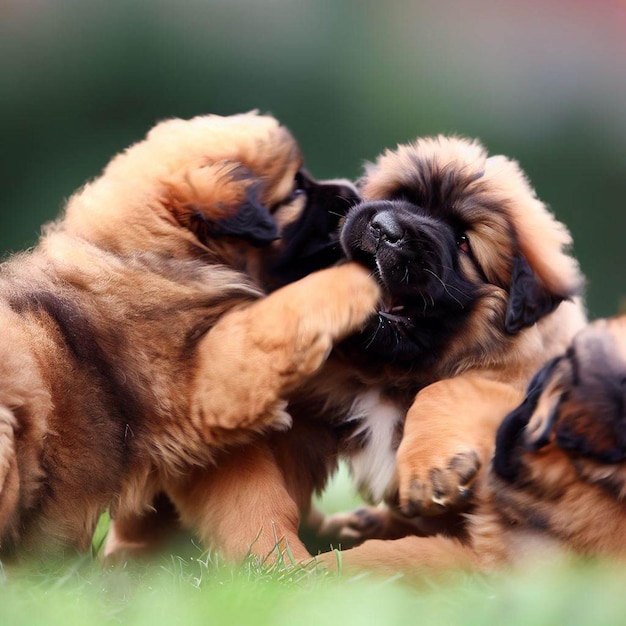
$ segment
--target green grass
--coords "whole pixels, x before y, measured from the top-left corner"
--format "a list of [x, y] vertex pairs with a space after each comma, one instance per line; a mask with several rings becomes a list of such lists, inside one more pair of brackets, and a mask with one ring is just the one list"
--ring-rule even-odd
[[[549, 626], [571, 625], [616, 626], [626, 622], [626, 568], [605, 562], [544, 563], [518, 571], [489, 576], [456, 573], [444, 579], [426, 576], [411, 586], [400, 577], [379, 579], [372, 575], [338, 577], [320, 570], [280, 566], [269, 567], [251, 560], [237, 568], [227, 567], [213, 554], [202, 553], [191, 544], [184, 552], [193, 556], [164, 555], [151, 562], [116, 568], [103, 568], [94, 556], [70, 559], [64, 562], [15, 567], [0, 572], [0, 626], [95, 626], [99, 624], [127, 624], [143, 626], [211, 624], [293, 626], [341, 626], [390, 624], [512, 626], [544, 625]], [[344, 483], [335, 486], [328, 508], [335, 510], [343, 499], [350, 496]]]
[[625, 574], [623, 569], [606, 563], [544, 566], [539, 569], [488, 577], [457, 574], [449, 580], [432, 580], [425, 576], [420, 585], [411, 587], [399, 579], [380, 580], [371, 575], [341, 578], [321, 572], [310, 572], [297, 568], [263, 568], [251, 563], [235, 569], [220, 565], [205, 555], [183, 561], [174, 557], [131, 568], [103, 569], [95, 562], [82, 559], [43, 571], [13, 572], [0, 587], [0, 623], [5, 626], [126, 624], [156, 626], [163, 624], [300, 625], [406, 624], [485, 625], [619, 625], [626, 620]]

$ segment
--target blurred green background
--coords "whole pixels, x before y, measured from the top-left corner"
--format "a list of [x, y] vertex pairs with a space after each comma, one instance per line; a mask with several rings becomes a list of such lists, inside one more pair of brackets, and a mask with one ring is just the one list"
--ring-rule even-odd
[[626, 131], [625, 100], [626, 4], [615, 0], [433, 1], [267, 0], [168, 1], [0, 0], [0, 199], [0, 250], [7, 252], [35, 243], [41, 223], [53, 218], [74, 189], [98, 173], [112, 155], [140, 137], [159, 119], [210, 112], [228, 114], [255, 108], [272, 113], [291, 128], [303, 147], [309, 169], [318, 177], [359, 175], [364, 160], [373, 159], [383, 148], [427, 134], [452, 132], [481, 138], [490, 150], [518, 158], [542, 197], [570, 227], [575, 237], [575, 250], [588, 277], [588, 299], [591, 316], [616, 313], [626, 292], [623, 277], [625, 264]]

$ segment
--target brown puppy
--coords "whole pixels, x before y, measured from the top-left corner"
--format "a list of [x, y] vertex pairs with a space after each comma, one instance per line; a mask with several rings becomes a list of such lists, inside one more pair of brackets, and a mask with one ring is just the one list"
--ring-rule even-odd
[[[492, 455], [495, 430], [508, 409], [516, 404], [533, 374], [545, 360], [561, 352], [586, 320], [578, 295], [584, 283], [576, 261], [568, 254], [569, 234], [537, 198], [518, 164], [502, 156], [489, 156], [479, 143], [458, 138], [439, 137], [420, 140], [385, 153], [369, 168], [359, 187], [364, 201], [349, 211], [340, 236], [346, 255], [370, 267], [381, 283], [384, 304], [365, 330], [343, 343], [310, 386], [328, 397], [327, 404], [344, 401], [340, 450], [347, 456], [362, 492], [373, 501], [387, 500], [407, 516], [433, 516], [468, 505], [474, 480]], [[411, 525], [377, 509], [327, 520], [320, 529], [344, 538], [395, 537], [410, 531]], [[427, 531], [421, 518], [414, 532]], [[295, 401], [290, 410], [298, 417]]]
[[[594, 322], [577, 335], [565, 353], [549, 361], [531, 381], [524, 401], [506, 417], [498, 431], [494, 458], [489, 472], [478, 479], [474, 512], [468, 516], [467, 539], [463, 541], [442, 537], [408, 537], [394, 541], [373, 540], [342, 554], [345, 569], [369, 568], [381, 573], [403, 571], [409, 575], [436, 569], [465, 568], [486, 571], [525, 560], [570, 553], [589, 556], [626, 558], [626, 433], [625, 429], [626, 335], [626, 317]], [[325, 555], [327, 562], [334, 566], [333, 555]], [[506, 404], [499, 404], [494, 409], [503, 410]]]
[[[70, 198], [63, 218], [49, 227], [36, 248], [3, 264], [0, 275], [0, 317], [3, 329], [0, 353], [0, 553], [60, 545], [86, 549], [98, 517], [108, 505], [116, 515], [137, 514], [150, 505], [155, 492], [169, 491], [190, 468], [215, 461], [217, 451], [251, 439], [262, 430], [289, 425], [281, 397], [320, 366], [336, 340], [359, 328], [378, 300], [378, 287], [355, 263], [334, 268], [288, 286], [261, 300], [265, 283], [286, 283], [337, 255], [327, 231], [306, 250], [294, 247], [303, 218], [323, 224], [354, 201], [354, 193], [336, 184], [318, 185], [303, 172], [300, 153], [292, 136], [272, 118], [249, 114], [226, 118], [212, 116], [162, 122], [143, 140], [112, 160], [101, 176]], [[220, 394], [225, 380], [239, 389], [236, 412]]]
[[[322, 489], [341, 455], [348, 459], [358, 485], [373, 502], [385, 498], [411, 516], [435, 514], [467, 504], [473, 481], [492, 455], [494, 434], [506, 411], [515, 406], [533, 374], [545, 360], [561, 352], [586, 321], [578, 296], [583, 282], [575, 259], [568, 254], [569, 234], [538, 199], [518, 165], [503, 156], [489, 156], [479, 143], [457, 138], [422, 139], [381, 156], [360, 183], [364, 202], [349, 210], [340, 237], [346, 256], [371, 268], [383, 291], [378, 313], [363, 330], [338, 345], [320, 373], [289, 395], [293, 426], [288, 432], [271, 434], [246, 455], [242, 452], [220, 461], [219, 472], [198, 470], [181, 482], [176, 498], [195, 502], [195, 516], [182, 522], [198, 528], [197, 518], [206, 520], [204, 540], [234, 559], [246, 555], [244, 537], [252, 538], [269, 525], [278, 525], [277, 537], [287, 540], [297, 558], [308, 553], [297, 537], [299, 519], [309, 513], [312, 492]], [[318, 524], [361, 539], [373, 535], [394, 536], [407, 532], [369, 515]], [[237, 413], [242, 378], [234, 385], [221, 386], [222, 400]], [[245, 474], [240, 460], [247, 457]]]
[[480, 144], [462, 139], [440, 137], [420, 140], [382, 155], [361, 183], [364, 202], [351, 210], [342, 231], [342, 241], [349, 258], [358, 259], [374, 269], [381, 283], [385, 307], [374, 322], [360, 335], [368, 372], [379, 372], [393, 380], [381, 380], [381, 396], [418, 391], [417, 397], [404, 397], [400, 403], [411, 402], [398, 455], [399, 501], [406, 513], [430, 515], [464, 502], [473, 477], [491, 456], [493, 433], [502, 416], [493, 414], [486, 399], [522, 391], [535, 371], [549, 357], [561, 352], [585, 320], [578, 296], [583, 282], [576, 261], [565, 251], [571, 240], [564, 226], [556, 221], [537, 198], [518, 164], [502, 156], [489, 156]]

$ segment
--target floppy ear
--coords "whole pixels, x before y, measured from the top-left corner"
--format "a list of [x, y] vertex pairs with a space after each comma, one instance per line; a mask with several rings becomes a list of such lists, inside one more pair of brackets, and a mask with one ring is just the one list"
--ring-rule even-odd
[[515, 480], [522, 467], [521, 456], [524, 450], [537, 450], [548, 443], [546, 430], [536, 434], [537, 440], [533, 441], [531, 446], [527, 445], [526, 428], [537, 407], [542, 392], [560, 358], [556, 357], [544, 365], [533, 377], [527, 388], [526, 395], [522, 403], [504, 418], [498, 429], [496, 436], [494, 456], [492, 462], [494, 470], [500, 477], [508, 482]]
[[209, 164], [199, 160], [182, 167], [163, 181], [167, 190], [164, 202], [176, 221], [182, 226], [188, 229], [204, 244], [209, 244], [211, 240], [225, 236], [235, 237], [260, 247], [270, 245], [278, 236], [278, 227], [273, 217], [259, 199], [261, 185], [248, 168], [237, 162], [225, 161]]
[[268, 210], [258, 199], [258, 189], [253, 185], [248, 188], [245, 201], [230, 215], [214, 219], [208, 216], [200, 210], [193, 212], [189, 218], [189, 227], [204, 244], [211, 238], [218, 238], [224, 236], [232, 236], [243, 240], [257, 247], [264, 247], [269, 245], [278, 238], [278, 227]]
[[505, 328], [508, 333], [515, 334], [524, 328], [531, 326], [544, 316], [552, 312], [567, 296], [552, 293], [541, 281], [535, 273], [524, 256], [520, 254], [514, 260], [510, 292], [505, 321]]

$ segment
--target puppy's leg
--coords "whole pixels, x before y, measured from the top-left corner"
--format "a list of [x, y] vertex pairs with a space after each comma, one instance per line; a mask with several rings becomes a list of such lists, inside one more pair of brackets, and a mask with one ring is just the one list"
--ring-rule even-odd
[[394, 515], [391, 510], [384, 505], [376, 506], [365, 506], [346, 512], [341, 512], [325, 516], [316, 510], [309, 518], [308, 523], [315, 531], [318, 537], [330, 546], [352, 547], [370, 539], [395, 539], [411, 535], [421, 534], [418, 527], [410, 519]]
[[437, 534], [443, 534], [447, 536], [463, 536], [465, 532], [465, 521], [462, 515], [452, 512], [430, 517], [407, 517], [384, 505], [377, 506], [364, 506], [348, 512], [337, 513], [327, 516], [317, 513], [319, 517], [312, 520], [318, 535], [328, 541], [329, 545], [347, 547], [359, 544], [371, 539], [397, 539], [409, 536], [431, 536]]
[[178, 526], [178, 516], [172, 504], [165, 495], [161, 494], [155, 498], [151, 508], [140, 514], [131, 514], [127, 512], [112, 519], [104, 550], [104, 556], [107, 561], [112, 563], [125, 561], [131, 558], [146, 556], [164, 544]]
[[457, 540], [439, 536], [425, 538], [412, 536], [394, 540], [370, 540], [355, 548], [339, 552], [328, 552], [315, 557], [316, 562], [320, 563], [330, 570], [337, 570], [348, 573], [364, 570], [370, 570], [378, 575], [391, 576], [398, 573], [411, 577], [421, 574], [449, 570], [477, 570], [480, 565], [477, 555], [471, 548]]
[[0, 407], [0, 535], [5, 531], [17, 506], [20, 488], [14, 436], [14, 432], [17, 425], [15, 417], [11, 411], [5, 407]]
[[493, 451], [496, 429], [506, 414], [519, 404], [524, 395], [511, 386], [472, 375], [466, 375], [433, 383], [420, 392], [408, 413], [403, 437], [397, 454], [400, 508], [406, 515], [436, 515], [467, 503], [471, 494], [471, 487], [480, 469], [486, 467]]
[[208, 444], [226, 430], [243, 429], [260, 429], [269, 425], [289, 425], [282, 398], [319, 369], [337, 341], [358, 330], [373, 311], [379, 299], [379, 288], [366, 269], [354, 262], [315, 273], [283, 288], [243, 309], [224, 316], [199, 344], [197, 370], [192, 388], [191, 418], [200, 432], [204, 433]]
[[310, 560], [310, 555], [298, 537], [299, 515], [298, 507], [288, 492], [283, 476], [268, 446], [261, 442], [237, 449], [234, 454], [220, 458], [217, 467], [196, 469], [182, 479], [175, 481], [168, 485], [167, 492], [177, 508], [183, 525], [197, 533], [204, 546], [216, 548], [228, 561], [241, 562], [248, 554], [254, 554], [262, 560], [274, 561], [284, 557], [287, 563]]

